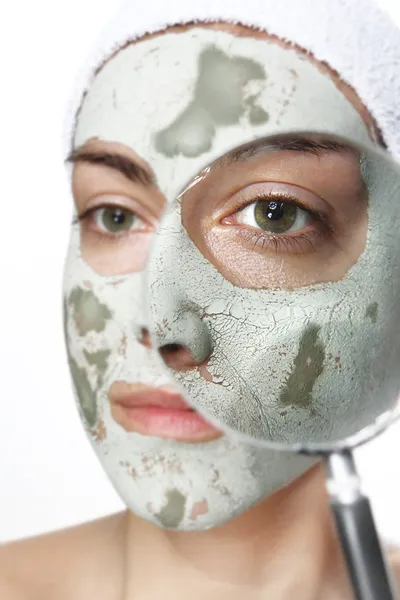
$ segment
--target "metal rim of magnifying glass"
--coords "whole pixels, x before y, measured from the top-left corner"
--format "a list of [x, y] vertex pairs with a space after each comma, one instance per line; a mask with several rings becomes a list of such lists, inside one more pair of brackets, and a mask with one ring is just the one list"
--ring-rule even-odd
[[[274, 451], [292, 452], [301, 454], [318, 455], [325, 455], [357, 448], [377, 437], [395, 423], [400, 417], [400, 397], [397, 406], [381, 414], [372, 424], [363, 428], [359, 431], [341, 440], [335, 442], [301, 443], [286, 443], [264, 440], [256, 438], [222, 424], [213, 415], [202, 409], [194, 408], [201, 414], [214, 426], [230, 438], [234, 438], [246, 444]], [[358, 144], [348, 138], [322, 132], [293, 131], [269, 137], [274, 138], [289, 138], [295, 136], [318, 138], [323, 138], [327, 135], [331, 138], [355, 148], [383, 156], [392, 162], [394, 167], [400, 168], [399, 164], [392, 155], [382, 148], [377, 147], [374, 143]], [[186, 391], [181, 387], [181, 394], [192, 407], [192, 402], [186, 398]], [[146, 306], [150, 305], [150, 298], [146, 298]], [[150, 333], [151, 339], [154, 333]], [[153, 343], [157, 340], [152, 339]]]
[[294, 452], [295, 453], [313, 455], [325, 455], [353, 449], [361, 446], [370, 441], [384, 432], [400, 418], [400, 403], [394, 408], [390, 409], [381, 414], [374, 422], [355, 433], [345, 438], [334, 442], [294, 443], [284, 443], [265, 440], [251, 436], [222, 424], [212, 415], [205, 410], [198, 411], [213, 425], [229, 438], [234, 438], [248, 445], [252, 445], [257, 447], [274, 451]]

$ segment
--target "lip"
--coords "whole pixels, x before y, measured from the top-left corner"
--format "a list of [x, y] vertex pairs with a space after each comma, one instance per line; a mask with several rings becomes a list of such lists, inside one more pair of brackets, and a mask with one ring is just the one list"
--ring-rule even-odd
[[139, 433], [143, 435], [152, 436], [184, 442], [197, 443], [214, 440], [223, 434], [203, 418], [199, 413], [189, 406], [181, 395], [167, 387], [154, 388], [138, 384], [129, 384], [122, 382], [116, 382], [111, 387], [109, 394], [112, 415], [115, 421], [127, 431]]

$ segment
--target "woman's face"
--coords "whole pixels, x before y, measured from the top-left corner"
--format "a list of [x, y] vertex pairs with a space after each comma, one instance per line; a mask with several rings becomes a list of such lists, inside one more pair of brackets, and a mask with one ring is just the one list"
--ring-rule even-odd
[[[371, 121], [353, 93], [324, 67], [278, 41], [239, 27], [222, 25], [165, 33], [127, 46], [115, 54], [97, 73], [78, 113], [71, 158], [73, 165], [72, 183], [76, 209], [65, 273], [65, 325], [69, 361], [81, 415], [101, 462], [128, 507], [142, 517], [168, 528], [201, 529], [226, 521], [301, 474], [312, 463], [307, 459], [261, 451], [229, 440], [185, 405], [169, 372], [160, 366], [157, 351], [187, 389], [221, 397], [234, 390], [252, 395], [260, 380], [270, 382], [275, 378], [263, 369], [259, 323], [246, 320], [254, 348], [245, 352], [257, 360], [221, 359], [223, 351], [231, 352], [233, 323], [242, 323], [244, 310], [259, 310], [263, 300], [252, 306], [254, 295], [264, 292], [286, 293], [318, 283], [341, 281], [363, 252], [366, 244], [368, 194], [360, 170], [360, 157], [355, 150], [329, 142], [329, 135], [342, 135], [361, 143], [370, 143]], [[167, 240], [184, 235], [183, 245], [174, 244], [170, 257], [158, 243], [153, 260], [157, 274], [154, 284], [156, 305], [170, 312], [156, 315], [161, 348], [151, 349], [148, 320], [143, 302], [145, 266], [152, 238], [165, 207], [173, 204], [180, 194]], [[271, 147], [265, 136], [291, 132], [321, 132], [325, 139]], [[190, 299], [194, 284], [200, 288], [202, 318], [192, 318]], [[210, 280], [215, 272], [229, 288], [228, 296], [212, 295]], [[287, 340], [275, 336], [267, 351], [278, 356]], [[213, 309], [221, 321], [213, 331], [207, 324]], [[317, 335], [309, 332], [310, 342], [321, 355]], [[244, 295], [241, 302], [231, 302], [233, 288]], [[291, 332], [289, 305], [284, 316], [287, 332]], [[200, 270], [188, 272], [184, 260], [192, 261]], [[290, 409], [280, 407], [279, 428]], [[180, 292], [179, 303], [171, 290], [175, 281]], [[236, 402], [235, 416], [240, 418], [240, 403]], [[187, 242], [191, 250], [183, 257]]]

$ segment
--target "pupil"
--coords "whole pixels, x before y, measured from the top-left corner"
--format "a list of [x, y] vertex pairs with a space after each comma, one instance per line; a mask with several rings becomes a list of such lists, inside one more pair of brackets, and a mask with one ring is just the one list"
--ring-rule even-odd
[[283, 202], [277, 203], [276, 201], [272, 201], [268, 203], [267, 212], [267, 217], [272, 220], [278, 220], [282, 218], [284, 213], [284, 204]]
[[123, 224], [125, 220], [125, 216], [124, 212], [120, 209], [117, 209], [113, 211], [112, 215], [112, 219], [113, 223], [117, 225], [121, 225]]

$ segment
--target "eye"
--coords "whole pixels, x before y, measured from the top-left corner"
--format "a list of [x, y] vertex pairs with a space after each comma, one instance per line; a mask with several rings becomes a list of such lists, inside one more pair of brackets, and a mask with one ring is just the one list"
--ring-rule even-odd
[[134, 230], [139, 230], [143, 231], [149, 227], [137, 214], [130, 210], [116, 206], [102, 206], [104, 207], [94, 208], [88, 210], [77, 218], [74, 222], [84, 222], [90, 219], [95, 226], [103, 232], [114, 234], [124, 233]]
[[313, 216], [307, 211], [302, 209], [293, 202], [276, 199], [261, 199], [247, 205], [232, 216], [237, 223], [248, 225], [271, 234], [281, 234], [288, 233], [300, 230], [308, 226], [313, 220]]
[[116, 234], [138, 229], [142, 229], [147, 226], [141, 218], [135, 213], [129, 210], [120, 207], [112, 206], [94, 209], [92, 212], [92, 217], [94, 222], [99, 229], [108, 233]]

